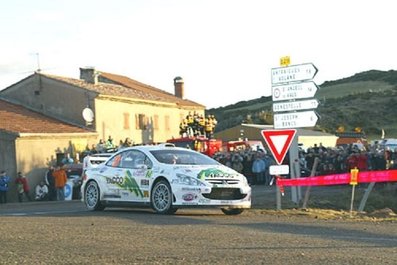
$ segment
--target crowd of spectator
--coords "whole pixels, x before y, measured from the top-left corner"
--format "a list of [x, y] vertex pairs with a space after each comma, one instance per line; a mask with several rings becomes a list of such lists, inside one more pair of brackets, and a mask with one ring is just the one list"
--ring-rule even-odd
[[[344, 173], [348, 172], [352, 169], [356, 168], [362, 171], [378, 170], [397, 169], [397, 150], [392, 150], [388, 148], [383, 148], [379, 146], [369, 146], [366, 148], [358, 148], [357, 146], [351, 145], [328, 148], [316, 144], [306, 150], [299, 150], [299, 161], [301, 176], [309, 176], [313, 168], [316, 158], [318, 159], [318, 163], [315, 169], [315, 176]], [[267, 150], [253, 150], [247, 149], [245, 150], [235, 150], [231, 152], [220, 152], [214, 155], [214, 159], [227, 166], [243, 174], [247, 177], [250, 184], [263, 184], [270, 185], [272, 178], [269, 173], [269, 167], [276, 164], [273, 158]], [[284, 162], [284, 164], [289, 164], [288, 153]]]
[[120, 140], [118, 144], [116, 143], [115, 142], [113, 138], [109, 135], [108, 139], [106, 141], [102, 139], [101, 138], [97, 144], [92, 144], [91, 148], [87, 146], [85, 154], [86, 153], [91, 154], [100, 153], [104, 153], [109, 151], [115, 151], [115, 150], [133, 146], [133, 142], [130, 137], [126, 137], [124, 141]]
[[249, 183], [253, 185], [258, 184], [265, 184], [270, 185], [271, 177], [269, 173], [269, 166], [275, 164], [273, 157], [269, 155], [269, 153], [264, 150], [258, 150], [244, 149], [242, 150], [236, 150], [229, 152], [219, 152], [215, 154], [213, 158], [219, 162], [229, 167], [246, 176]]
[[194, 111], [193, 113], [189, 112], [185, 119], [183, 119], [179, 126], [180, 132], [181, 137], [204, 136], [207, 138], [212, 139], [214, 131], [217, 124], [217, 121], [214, 115], [209, 115], [208, 114], [206, 118], [203, 114], [199, 114]]
[[[356, 145], [351, 145], [328, 148], [324, 147], [320, 142], [319, 146], [315, 145], [305, 150], [300, 149], [298, 161], [300, 168], [301, 176], [308, 176], [312, 172], [316, 160], [318, 161], [314, 171], [315, 176], [346, 173], [355, 168], [362, 171], [397, 169], [397, 148], [394, 150], [377, 145], [369, 146], [365, 148], [360, 148]], [[219, 152], [214, 155], [213, 158], [223, 164], [245, 175], [251, 185], [259, 184], [272, 185], [272, 177], [269, 173], [269, 167], [276, 164], [275, 161], [269, 151], [260, 149], [254, 150], [248, 148], [226, 152]], [[35, 200], [65, 200], [64, 188], [67, 180], [67, 175], [63, 166], [74, 162], [68, 155], [62, 160], [62, 164], [55, 167], [50, 166], [47, 171], [43, 180], [35, 187]], [[97, 145], [93, 145], [91, 149], [86, 151], [90, 153], [99, 153], [111, 149], [120, 149], [134, 145], [128, 137], [117, 146], [113, 144], [113, 140], [110, 135], [107, 141], [100, 140]], [[27, 179], [20, 171], [15, 181], [19, 201], [21, 202], [25, 199], [31, 202], [30, 190]], [[6, 203], [9, 184], [11, 179], [4, 170], [0, 172], [0, 203]], [[289, 164], [289, 156], [287, 155], [284, 164]]]

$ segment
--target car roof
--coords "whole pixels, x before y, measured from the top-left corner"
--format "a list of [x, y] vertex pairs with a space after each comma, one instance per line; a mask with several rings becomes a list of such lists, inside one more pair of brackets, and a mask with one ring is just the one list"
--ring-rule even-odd
[[150, 152], [150, 151], [165, 150], [176, 150], [189, 151], [193, 152], [195, 151], [185, 148], [179, 147], [175, 147], [175, 145], [174, 144], [166, 143], [167, 144], [148, 145], [142, 145], [130, 147], [125, 148], [120, 151], [131, 150], [138, 150]]

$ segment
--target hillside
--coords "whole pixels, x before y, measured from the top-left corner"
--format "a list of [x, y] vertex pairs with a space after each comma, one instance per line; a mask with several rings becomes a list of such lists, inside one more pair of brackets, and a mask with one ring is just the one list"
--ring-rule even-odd
[[[357, 127], [361, 127], [370, 139], [379, 139], [381, 135], [381, 130], [384, 129], [386, 133], [386, 137], [392, 137], [397, 138], [397, 71], [392, 70], [386, 71], [371, 70], [364, 72], [358, 73], [350, 77], [332, 81], [327, 81], [320, 85], [320, 89], [317, 93], [315, 97], [319, 100], [320, 104], [316, 111], [320, 117], [315, 129], [327, 132], [334, 133], [337, 128], [342, 126], [348, 131], [352, 131]], [[218, 121], [217, 132], [234, 126], [243, 123], [272, 124], [273, 120], [272, 105], [272, 97], [262, 97], [260, 98], [247, 101], [243, 101], [223, 107], [210, 109], [206, 113], [215, 115]]]

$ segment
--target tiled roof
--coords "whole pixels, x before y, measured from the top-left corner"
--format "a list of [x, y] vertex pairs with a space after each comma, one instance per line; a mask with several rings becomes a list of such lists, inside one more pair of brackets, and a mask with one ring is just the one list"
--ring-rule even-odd
[[30, 110], [25, 108], [22, 106], [10, 103], [6, 101], [0, 99], [0, 131], [4, 131], [14, 133], [83, 133], [90, 133], [91, 131], [80, 128], [81, 127], [74, 126], [58, 120]]
[[149, 85], [144, 84], [135, 80], [129, 78], [125, 76], [118, 75], [104, 72], [100, 72], [99, 76], [112, 81], [126, 87], [144, 92], [159, 97], [162, 101], [175, 103], [179, 105], [191, 106], [204, 107], [204, 106], [192, 101], [180, 98], [175, 96], [175, 95], [154, 87]]
[[204, 108], [204, 106], [188, 100], [181, 99], [171, 94], [156, 88], [146, 85], [134, 80], [130, 79], [127, 77], [101, 72], [100, 75], [116, 83], [114, 84], [99, 82], [96, 84], [89, 83], [83, 80], [52, 75], [40, 73], [43, 76], [71, 84], [75, 86], [93, 91], [103, 95], [124, 97], [145, 100], [171, 103], [183, 106], [190, 106]]
[[67, 83], [75, 86], [105, 95], [124, 97], [129, 97], [138, 99], [151, 100], [157, 101], [161, 99], [153, 95], [148, 94], [138, 90], [129, 88], [119, 85], [104, 83], [99, 82], [96, 84], [89, 83], [83, 80], [77, 79], [58, 76], [54, 75], [46, 74], [41, 73], [41, 75], [49, 78]]

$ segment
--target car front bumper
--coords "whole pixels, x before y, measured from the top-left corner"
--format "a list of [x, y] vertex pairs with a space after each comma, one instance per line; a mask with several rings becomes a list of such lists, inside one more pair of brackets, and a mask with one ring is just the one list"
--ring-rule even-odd
[[177, 207], [180, 206], [184, 207], [189, 206], [213, 206], [221, 208], [223, 207], [232, 208], [251, 208], [251, 187], [247, 186], [223, 185], [219, 185], [211, 187], [201, 187], [180, 185], [176, 185], [172, 187], [174, 196], [174, 200], [173, 205]]

